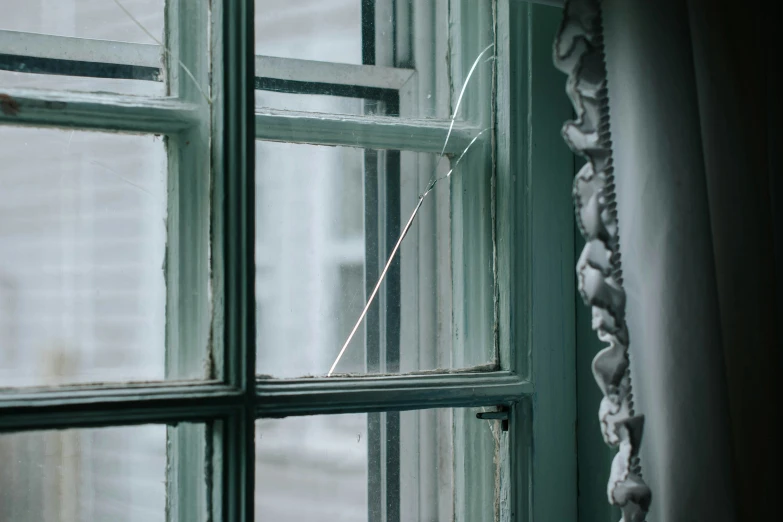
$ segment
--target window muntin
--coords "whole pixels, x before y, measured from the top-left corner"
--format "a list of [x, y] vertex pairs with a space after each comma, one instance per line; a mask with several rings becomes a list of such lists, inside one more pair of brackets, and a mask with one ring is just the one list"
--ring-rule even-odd
[[[119, 94], [149, 96], [163, 96], [165, 92], [165, 86], [163, 82], [155, 80], [138, 80], [116, 79], [113, 72], [98, 65], [86, 64], [84, 70], [103, 77], [93, 78], [79, 77], [71, 74], [57, 76], [47, 73], [34, 73], [24, 72], [19, 69], [29, 69], [29, 60], [23, 62], [19, 60], [16, 64], [0, 64], [0, 67], [13, 67], [13, 70], [0, 70], [0, 81], [4, 87], [10, 87], [18, 89], [47, 89], [58, 90], [63, 89], [88, 92], [103, 91], [113, 92]], [[41, 71], [50, 71], [49, 63], [44, 62], [37, 68]], [[152, 73], [158, 78], [157, 73]], [[68, 67], [63, 71], [69, 71]]]

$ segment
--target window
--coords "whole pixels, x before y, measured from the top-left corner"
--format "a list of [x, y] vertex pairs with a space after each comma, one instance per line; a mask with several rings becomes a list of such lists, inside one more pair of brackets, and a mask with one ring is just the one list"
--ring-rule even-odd
[[[59, 0], [31, 4], [18, 0], [15, 16], [0, 22], [0, 263], [0, 456], [10, 464], [0, 474], [0, 518], [18, 520], [365, 520], [376, 522], [419, 520], [547, 520], [576, 518], [573, 233], [570, 193], [573, 159], [563, 148], [557, 129], [571, 113], [549, 55], [559, 10], [512, 0], [340, 0], [187, 2], [183, 0]], [[442, 178], [425, 199], [388, 271], [387, 262], [430, 180]], [[376, 299], [366, 306], [382, 273], [386, 273]], [[344, 344], [365, 309], [367, 313], [350, 343]]]

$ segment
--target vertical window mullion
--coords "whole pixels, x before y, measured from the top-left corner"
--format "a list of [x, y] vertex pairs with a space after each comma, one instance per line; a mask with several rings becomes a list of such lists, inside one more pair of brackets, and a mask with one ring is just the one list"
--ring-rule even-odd
[[[399, 373], [400, 369], [401, 283], [401, 258], [399, 254], [390, 265], [385, 282], [383, 317], [383, 338], [382, 347], [385, 357], [384, 373]], [[386, 508], [386, 517], [384, 522], [400, 522], [400, 413], [394, 410], [383, 414], [382, 419], [384, 426], [383, 435], [385, 484], [384, 493]], [[381, 263], [385, 264], [387, 258], [397, 241], [401, 230], [400, 207], [400, 150], [386, 151], [386, 165], [383, 173], [384, 186], [384, 208], [385, 222], [383, 240], [385, 245]], [[398, 114], [398, 108], [390, 106], [389, 111]]]
[[214, 371], [206, 364], [210, 318], [210, 248], [209, 243], [210, 211], [210, 177], [209, 54], [209, 13], [207, 5], [195, 7], [189, 5], [185, 9], [185, 0], [169, 0], [166, 5], [167, 36], [166, 43], [169, 50], [166, 61], [170, 94], [198, 105], [201, 110], [197, 124], [181, 132], [167, 137], [167, 149], [169, 154], [166, 275], [167, 281], [167, 324], [166, 375], [170, 379], [206, 378]]
[[[379, 151], [367, 149], [364, 153], [364, 192], [365, 210], [364, 214], [365, 244], [365, 296], [369, 297], [380, 274], [379, 259], [380, 261], [379, 226], [380, 212], [378, 179]], [[381, 440], [382, 435], [381, 422], [382, 413], [367, 413], [368, 479], [368, 522], [381, 522], [382, 504], [382, 463]], [[366, 372], [371, 373], [381, 372], [380, 323], [380, 305], [376, 304], [369, 309], [365, 319], [366, 353]]]
[[[456, 166], [458, 154], [451, 157], [451, 166], [456, 169], [451, 177], [451, 214], [452, 234], [451, 251], [453, 310], [452, 360], [454, 367], [470, 366], [485, 361], [497, 363], [494, 308], [496, 285], [493, 255], [495, 243], [494, 228], [494, 169], [490, 144], [494, 142], [488, 130], [485, 145], [477, 147]], [[457, 120], [470, 121], [484, 129], [493, 129], [494, 92], [486, 59], [479, 63], [464, 92], [463, 85], [480, 52], [495, 41], [495, 22], [487, 23], [493, 16], [494, 2], [474, 2], [470, 0], [449, 0], [449, 73], [451, 80], [451, 113]], [[476, 419], [474, 413], [455, 409], [452, 417], [454, 440], [454, 520], [496, 521], [495, 505], [499, 495], [497, 468], [488, 466], [479, 455], [498, 454], [498, 462], [508, 458], [508, 454], [501, 454], [502, 446], [497, 425]], [[453, 114], [460, 93], [464, 93], [458, 114]], [[493, 434], [492, 439], [486, 436], [488, 429]]]
[[221, 286], [223, 298], [224, 373], [227, 382], [243, 392], [242, 406], [224, 418], [216, 431], [216, 446], [223, 450], [220, 471], [222, 520], [253, 522], [254, 516], [255, 447], [254, 443], [256, 342], [255, 337], [255, 197], [254, 42], [254, 1], [221, 0], [213, 3], [214, 70], [221, 73], [216, 86], [213, 104], [215, 112], [214, 142], [218, 148], [213, 159], [219, 172], [216, 207], [219, 218], [215, 233], [222, 248]]
[[[365, 286], [367, 298], [376, 285], [382, 269], [401, 232], [400, 199], [400, 150], [365, 151]], [[372, 522], [400, 522], [400, 412], [368, 413], [368, 520]], [[399, 255], [389, 268], [377, 300], [368, 313], [366, 331], [367, 372], [396, 373], [400, 372], [400, 271], [401, 263]], [[397, 19], [394, 1], [383, 0], [362, 3], [363, 64], [395, 66]], [[365, 104], [366, 111], [396, 115], [400, 114], [399, 93]]]
[[[166, 138], [169, 157], [166, 272], [167, 292], [166, 379], [210, 378], [213, 369], [206, 364], [210, 318], [209, 259], [210, 174], [209, 57], [209, 7], [207, 3], [186, 4], [185, 0], [168, 0], [165, 7], [166, 31], [165, 44], [169, 51], [165, 57], [169, 94], [198, 105], [201, 109], [197, 124], [184, 131]], [[212, 482], [206, 475], [209, 448], [206, 438], [211, 430], [211, 426], [185, 423], [167, 428], [167, 520], [207, 521], [211, 493], [207, 488]]]
[[[381, 213], [379, 179], [380, 153], [375, 150], [364, 150], [364, 177], [365, 297], [369, 298], [380, 275], [380, 260], [382, 248], [379, 239]], [[383, 522], [383, 465], [382, 437], [383, 413], [367, 413], [367, 484], [368, 522]], [[365, 320], [366, 372], [381, 372], [381, 335], [380, 304], [370, 307]], [[361, 8], [362, 22], [362, 63], [366, 65], [376, 65], [376, 11], [375, 0], [362, 0]], [[364, 106], [365, 113], [374, 111], [379, 104], [375, 101], [365, 101]]]

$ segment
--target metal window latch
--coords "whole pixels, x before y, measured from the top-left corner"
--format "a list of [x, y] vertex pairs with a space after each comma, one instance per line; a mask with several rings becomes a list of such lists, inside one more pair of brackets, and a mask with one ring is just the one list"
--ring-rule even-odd
[[506, 406], [498, 406], [495, 411], [480, 412], [476, 413], [476, 418], [483, 420], [501, 420], [501, 431], [508, 431], [508, 427], [510, 414], [510, 409]]

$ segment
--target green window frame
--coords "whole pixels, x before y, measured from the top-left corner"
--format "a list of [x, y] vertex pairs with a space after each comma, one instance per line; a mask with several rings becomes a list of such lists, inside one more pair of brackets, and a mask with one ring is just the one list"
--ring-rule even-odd
[[[516, 0], [494, 0], [496, 60], [494, 135], [486, 162], [493, 166], [491, 222], [495, 288], [473, 288], [470, 281], [471, 260], [465, 262], [462, 314], [485, 314], [487, 298], [494, 302], [494, 315], [483, 324], [498, 349], [499, 368], [489, 371], [279, 380], [256, 377], [254, 160], [256, 139], [440, 153], [450, 121], [362, 116], [310, 115], [291, 111], [254, 109], [254, 90], [259, 81], [308, 81], [307, 75], [348, 85], [401, 90], [410, 79], [406, 70], [373, 72], [370, 66], [313, 65], [295, 78], [280, 60], [254, 56], [254, 2], [224, 0], [209, 2], [167, 1], [169, 98], [1, 89], [14, 108], [0, 113], [0, 124], [45, 126], [165, 134], [169, 157], [169, 207], [167, 259], [167, 322], [166, 377], [177, 380], [154, 383], [76, 385], [47, 389], [8, 389], [0, 392], [0, 432], [159, 423], [206, 422], [207, 430], [170, 430], [169, 520], [254, 520], [254, 421], [260, 417], [391, 411], [443, 407], [499, 407], [508, 414], [508, 429], [502, 441], [497, 514], [504, 521], [574, 520], [588, 510], [577, 495], [577, 378], [576, 299], [573, 271], [575, 233], [570, 189], [576, 161], [561, 141], [559, 127], [572, 113], [562, 89], [563, 79], [551, 64], [551, 41], [560, 20], [560, 9]], [[447, 153], [459, 153], [480, 131], [474, 122], [455, 123]], [[92, 60], [146, 66], [156, 57], [147, 51], [147, 57], [123, 58], [113, 53], [91, 54]], [[212, 88], [209, 104], [189, 76]], [[43, 41], [38, 52], [44, 59], [55, 43]], [[469, 438], [480, 422], [464, 424], [464, 436]], [[204, 376], [204, 347], [209, 346], [208, 380]], [[464, 219], [464, 235], [479, 233]], [[462, 513], [465, 520], [479, 519], [477, 514]], [[482, 342], [468, 335], [464, 343]]]

